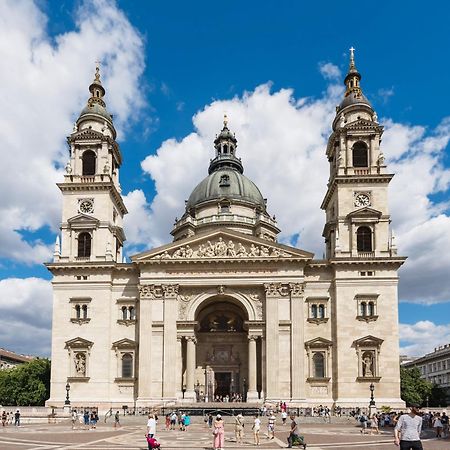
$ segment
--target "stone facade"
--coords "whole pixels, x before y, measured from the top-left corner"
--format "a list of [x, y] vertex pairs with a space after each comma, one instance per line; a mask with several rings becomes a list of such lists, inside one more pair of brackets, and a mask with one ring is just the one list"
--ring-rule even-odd
[[369, 385], [374, 382], [377, 404], [400, 407], [397, 292], [398, 270], [405, 258], [399, 257], [389, 227], [387, 188], [393, 175], [388, 173], [379, 144], [382, 131], [375, 114], [359, 88], [360, 77], [352, 59], [346, 81], [347, 93], [337, 112], [326, 153], [330, 164], [330, 181], [322, 206], [326, 214], [325, 228], [326, 258], [318, 261], [312, 253], [277, 243], [277, 222], [267, 212], [266, 203], [257, 187], [244, 175], [241, 162], [236, 156], [237, 140], [225, 124], [215, 141], [216, 157], [210, 162], [209, 175], [194, 190], [186, 205], [185, 213], [175, 224], [172, 243], [131, 257], [131, 263], [122, 263], [123, 215], [127, 213], [120, 194], [118, 175], [122, 159], [111, 118], [107, 112], [98, 71], [90, 88], [92, 95], [69, 137], [70, 157], [64, 181], [59, 184], [64, 200], [61, 234], [56, 243], [54, 261], [46, 265], [53, 274], [54, 293], [51, 396], [47, 405], [59, 406], [64, 403], [66, 382], [70, 382], [73, 405], [96, 405], [102, 408], [146, 406], [170, 402], [212, 401], [216, 396], [239, 394], [250, 402], [287, 400], [293, 405], [368, 406]]

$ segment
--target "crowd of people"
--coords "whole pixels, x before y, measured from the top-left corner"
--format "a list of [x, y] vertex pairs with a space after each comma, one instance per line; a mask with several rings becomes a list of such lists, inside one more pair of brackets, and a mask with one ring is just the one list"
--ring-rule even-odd
[[21, 414], [19, 409], [18, 408], [15, 412], [11, 411], [8, 412], [4, 410], [2, 411], [1, 416], [2, 427], [6, 427], [6, 426], [14, 424], [14, 426], [20, 426], [20, 420]]

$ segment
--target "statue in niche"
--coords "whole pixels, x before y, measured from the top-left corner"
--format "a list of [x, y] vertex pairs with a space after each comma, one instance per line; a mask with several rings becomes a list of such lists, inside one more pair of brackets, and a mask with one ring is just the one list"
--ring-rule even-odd
[[372, 377], [373, 375], [373, 356], [372, 354], [368, 352], [364, 354], [363, 361], [363, 375], [366, 377]]
[[74, 364], [75, 362], [75, 368], [77, 376], [86, 376], [86, 357], [85, 353], [79, 352], [75, 354]]

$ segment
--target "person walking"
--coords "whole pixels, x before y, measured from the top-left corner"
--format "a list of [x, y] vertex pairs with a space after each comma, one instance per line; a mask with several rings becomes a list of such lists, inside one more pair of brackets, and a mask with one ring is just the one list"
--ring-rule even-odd
[[443, 438], [445, 438], [448, 436], [449, 428], [449, 418], [444, 411], [441, 417], [441, 422], [443, 426]]
[[291, 417], [291, 427], [289, 435], [287, 439], [288, 443], [288, 447], [286, 448], [292, 448], [293, 446], [298, 444], [303, 446], [303, 449], [306, 449], [306, 444], [304, 441], [303, 437], [300, 435], [299, 420], [294, 414], [291, 414], [290, 419]]
[[254, 438], [254, 443], [257, 447], [258, 446], [260, 445], [260, 441], [259, 432], [260, 434], [261, 421], [258, 416], [258, 414], [256, 414], [254, 419], [253, 428], [252, 426]]
[[17, 409], [15, 415], [14, 413], [14, 418], [15, 420], [14, 425], [20, 427], [20, 417], [21, 415], [19, 409]]
[[241, 444], [243, 444], [244, 430], [244, 418], [243, 416], [240, 412], [235, 418], [235, 433], [236, 443]]
[[370, 420], [371, 425], [370, 434], [379, 434], [379, 419], [376, 413], [373, 413]]
[[276, 418], [273, 412], [272, 411], [268, 419], [268, 433], [267, 438], [270, 439], [274, 439], [275, 435], [274, 437], [275, 424]]
[[75, 429], [75, 425], [78, 420], [78, 415], [76, 410], [73, 410], [71, 415], [72, 429], [73, 430]]
[[153, 414], [149, 414], [148, 416], [147, 427], [147, 435], [151, 437], [152, 438], [155, 436], [156, 432], [156, 420], [154, 415]]
[[410, 413], [401, 415], [398, 420], [394, 430], [395, 441], [394, 441], [395, 445], [399, 446], [401, 450], [423, 450], [423, 447], [420, 438], [422, 427], [422, 419], [419, 415], [419, 405], [412, 405], [410, 408]]
[[175, 430], [175, 426], [177, 421], [177, 415], [175, 411], [173, 411], [170, 417], [170, 428], [171, 430]]
[[191, 423], [191, 419], [189, 414], [188, 411], [185, 415], [184, 420], [184, 431], [187, 431]]
[[4, 427], [6, 426], [7, 416], [6, 411], [3, 411], [1, 416], [2, 426]]
[[433, 419], [433, 428], [435, 428], [436, 432], [436, 438], [440, 439], [442, 437], [442, 433], [443, 425], [441, 421], [440, 413], [436, 413]]
[[224, 423], [220, 414], [218, 414], [214, 422], [214, 427], [213, 434], [214, 438], [213, 445], [214, 450], [222, 450], [224, 447]]
[[114, 428], [117, 428], [121, 427], [120, 420], [120, 414], [118, 410], [117, 410], [114, 417]]

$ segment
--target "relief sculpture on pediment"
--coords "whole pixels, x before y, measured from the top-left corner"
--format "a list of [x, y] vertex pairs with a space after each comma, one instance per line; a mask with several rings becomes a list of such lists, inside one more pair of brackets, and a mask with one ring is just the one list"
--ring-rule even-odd
[[209, 241], [199, 244], [195, 249], [188, 245], [182, 246], [172, 251], [167, 250], [160, 254], [153, 257], [164, 260], [171, 259], [211, 258], [237, 258], [270, 257], [274, 258], [283, 257], [292, 257], [289, 253], [283, 251], [276, 247], [270, 247], [266, 245], [257, 245], [253, 243], [247, 246], [240, 242], [236, 243], [232, 240], [225, 242], [221, 236], [216, 242]]

